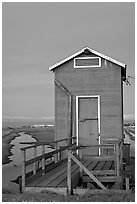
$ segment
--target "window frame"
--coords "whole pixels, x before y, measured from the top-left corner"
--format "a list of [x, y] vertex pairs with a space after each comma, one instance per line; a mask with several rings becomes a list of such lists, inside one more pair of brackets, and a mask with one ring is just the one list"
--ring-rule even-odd
[[[79, 58], [74, 58], [74, 68], [90, 68], [97, 67], [101, 67], [101, 58], [99, 57], [77, 57]], [[76, 60], [78, 59], [98, 59], [99, 61], [98, 65], [76, 65]]]

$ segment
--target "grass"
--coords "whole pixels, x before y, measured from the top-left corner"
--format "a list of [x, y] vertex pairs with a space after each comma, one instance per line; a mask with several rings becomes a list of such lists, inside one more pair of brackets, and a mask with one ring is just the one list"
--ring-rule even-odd
[[2, 194], [13, 194], [16, 193], [12, 190], [7, 188], [2, 188]]
[[70, 196], [57, 195], [56, 193], [47, 192], [39, 193], [27, 193], [19, 194], [21, 193], [4, 192], [2, 196], [2, 201], [5, 202], [134, 202], [135, 200], [135, 194], [134, 192], [124, 193], [121, 194], [121, 193], [95, 194], [96, 195], [85, 194], [84, 196], [80, 196], [76, 195]]

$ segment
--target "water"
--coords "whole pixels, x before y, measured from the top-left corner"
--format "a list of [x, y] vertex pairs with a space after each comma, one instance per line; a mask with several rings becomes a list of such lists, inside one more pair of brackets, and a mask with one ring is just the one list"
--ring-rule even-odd
[[[20, 142], [36, 142], [36, 140], [29, 135], [23, 132], [20, 132], [19, 135], [21, 135], [17, 137], [13, 140], [12, 140], [10, 144], [15, 145], [11, 148], [11, 152], [12, 154], [13, 155], [9, 156], [10, 161], [11, 159], [12, 165], [19, 166], [21, 165], [23, 160], [22, 159], [22, 153], [21, 148], [24, 147], [30, 146], [30, 144], [20, 144]], [[32, 159], [34, 156], [34, 148], [33, 148], [26, 150], [26, 160]], [[49, 147], [51, 146], [45, 145], [45, 153], [47, 153], [53, 151], [53, 149]], [[37, 156], [40, 156], [42, 153], [42, 148], [43, 147], [39, 146], [37, 148]]]

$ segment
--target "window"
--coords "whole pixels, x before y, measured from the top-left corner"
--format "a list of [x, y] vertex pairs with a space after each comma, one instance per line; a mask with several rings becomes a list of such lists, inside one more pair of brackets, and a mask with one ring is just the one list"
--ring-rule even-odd
[[101, 58], [99, 57], [82, 57], [80, 58], [75, 58], [74, 61], [74, 68], [84, 68], [97, 67], [101, 67]]

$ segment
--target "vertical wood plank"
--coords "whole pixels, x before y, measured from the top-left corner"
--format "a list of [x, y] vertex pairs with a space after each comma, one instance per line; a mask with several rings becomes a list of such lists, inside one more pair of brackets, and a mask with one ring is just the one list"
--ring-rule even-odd
[[71, 179], [71, 150], [68, 150], [68, 157], [67, 170], [67, 191], [68, 195], [71, 195], [72, 194], [72, 190]]
[[[44, 170], [45, 170], [45, 158], [44, 159], [45, 149], [45, 145], [42, 145], [42, 153], [43, 157], [42, 162], [42, 170]], [[45, 173], [45, 171], [44, 171], [44, 175]]]
[[122, 140], [120, 145], [121, 149], [120, 155], [121, 153], [121, 159], [120, 163], [121, 167], [121, 176], [123, 173], [123, 140]]
[[22, 165], [22, 192], [24, 190], [25, 186], [25, 177], [26, 169], [25, 165], [26, 157], [26, 151], [24, 150], [22, 150], [22, 156], [23, 160]]
[[[57, 152], [55, 155], [55, 163], [59, 162], [58, 161], [58, 158], [59, 156]], [[58, 144], [56, 142], [55, 144], [55, 150], [59, 149], [58, 148]]]
[[126, 190], [129, 190], [129, 178], [126, 178]]
[[[58, 157], [58, 161], [60, 161], [62, 158], [62, 152], [59, 152], [57, 156]], [[57, 146], [58, 150], [61, 149], [62, 146], [58, 146], [60, 145], [58, 143]]]
[[[73, 118], [72, 125], [72, 137], [75, 137], [75, 125], [74, 120]], [[72, 140], [72, 144], [76, 144], [76, 138], [73, 138]]]
[[116, 156], [117, 170], [117, 176], [119, 176], [120, 163], [119, 160], [119, 145], [117, 143], [116, 148]]
[[[38, 162], [34, 162], [33, 167], [33, 175], [36, 175], [37, 163]], [[35, 146], [34, 148], [34, 158], [38, 157], [37, 156], [37, 150]]]
[[[80, 166], [79, 168], [80, 172], [80, 178], [82, 178], [83, 174], [83, 170]], [[83, 148], [79, 149], [79, 156], [82, 161], [82, 149]]]
[[114, 145], [114, 153], [115, 159], [114, 163], [115, 169], [115, 175], [117, 175], [117, 156], [116, 149], [116, 145]]

